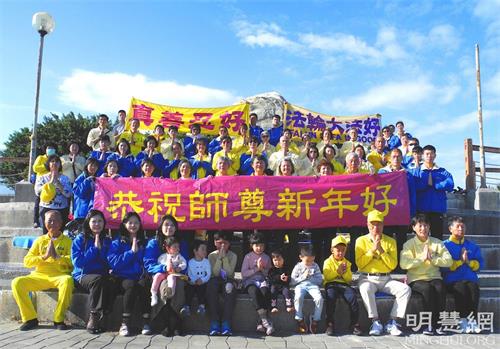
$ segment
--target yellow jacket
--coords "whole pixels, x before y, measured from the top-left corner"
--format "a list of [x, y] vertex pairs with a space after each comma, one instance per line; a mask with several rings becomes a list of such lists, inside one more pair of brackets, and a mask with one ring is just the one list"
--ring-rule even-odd
[[[240, 154], [237, 153], [233, 151], [232, 151], [230, 152], [229, 152], [227, 157], [231, 160], [230, 166], [228, 171], [229, 175], [237, 175], [238, 171], [240, 168]], [[223, 156], [224, 156], [224, 150], [222, 150], [217, 152], [213, 155], [212, 164], [212, 169], [217, 172], [217, 163], [219, 158]]]
[[381, 246], [384, 251], [381, 255], [378, 251], [374, 253], [371, 250], [373, 242], [369, 233], [358, 238], [355, 243], [355, 259], [359, 272], [370, 273], [389, 273], [395, 269], [398, 263], [397, 256], [397, 250], [396, 243], [394, 239], [382, 233]]
[[138, 131], [136, 133], [132, 133], [130, 130], [126, 130], [128, 131], [124, 131], [120, 136], [119, 139], [123, 139], [127, 140], [130, 144], [130, 151], [134, 157], [137, 156], [138, 153], [142, 151], [144, 144], [145, 137], [143, 134]]
[[208, 259], [210, 263], [211, 267], [211, 272], [212, 277], [217, 277], [221, 276], [220, 273], [222, 268], [226, 273], [228, 278], [234, 278], [234, 274], [237, 262], [237, 255], [229, 249], [226, 253], [226, 256], [222, 258], [219, 258], [219, 251], [217, 250], [212, 252], [208, 255]]
[[[332, 255], [324, 261], [323, 268], [323, 275], [324, 285], [331, 282], [336, 282], [348, 284], [352, 281], [351, 261], [350, 263], [345, 257], [341, 261], [336, 260]], [[346, 262], [347, 266], [345, 273], [341, 275], [337, 273], [337, 269], [339, 268], [340, 264]]]
[[46, 169], [45, 165], [46, 161], [47, 163], [48, 157], [45, 153], [44, 155], [39, 155], [36, 159], [33, 165], [33, 170], [36, 174], [38, 176], [44, 175], [48, 173], [47, 169]]
[[[425, 280], [442, 279], [439, 267], [449, 267], [453, 264], [453, 259], [441, 240], [431, 237], [430, 237], [424, 242], [420, 241], [416, 236], [404, 244], [401, 253], [401, 258], [400, 265], [402, 269], [408, 270], [407, 275], [407, 282], [409, 283], [419, 280]], [[432, 259], [423, 261], [425, 257], [423, 253], [425, 245], [428, 245], [430, 250], [432, 251]]]
[[386, 165], [388, 161], [388, 156], [379, 154], [377, 151], [371, 151], [367, 156], [367, 161], [371, 163], [374, 167], [375, 173], [378, 173], [378, 170], [386, 166]]
[[24, 266], [27, 268], [35, 268], [35, 272], [42, 273], [49, 276], [56, 276], [66, 274], [70, 274], [73, 269], [71, 258], [71, 250], [72, 240], [68, 237], [62, 234], [54, 240], [54, 246], [59, 258], [55, 259], [51, 257], [43, 261], [42, 257], [46, 252], [51, 239], [49, 235], [46, 234], [36, 239], [24, 259]]

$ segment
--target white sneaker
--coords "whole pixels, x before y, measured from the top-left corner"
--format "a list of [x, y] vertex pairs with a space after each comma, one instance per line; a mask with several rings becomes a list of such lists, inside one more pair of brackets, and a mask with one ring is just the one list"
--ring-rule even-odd
[[187, 317], [191, 315], [190, 311], [190, 307], [187, 305], [186, 305], [182, 307], [180, 311], [180, 315], [184, 317]]
[[142, 332], [142, 335], [151, 335], [152, 333], [152, 332], [151, 328], [149, 324], [144, 324], [141, 334]]
[[200, 304], [198, 307], [197, 312], [198, 315], [204, 315], [206, 313], [206, 309], [204, 304]]
[[393, 336], [400, 336], [402, 335], [402, 331], [399, 329], [399, 325], [394, 319], [390, 319], [392, 320], [389, 320], [385, 327], [385, 332]]
[[381, 335], [384, 328], [380, 321], [378, 320], [374, 321], [373, 321], [371, 326], [370, 328], [369, 335], [372, 336], [379, 336]]
[[467, 333], [469, 332], [466, 332], [468, 327], [468, 322], [466, 318], [460, 318], [459, 323], [459, 333]]
[[130, 336], [130, 333], [127, 325], [123, 323], [122, 324], [119, 330], [119, 334], [120, 336], [124, 336], [125, 337]]
[[272, 335], [270, 334], [274, 333], [274, 329], [273, 325], [270, 321], [266, 319], [262, 319], [262, 321], [261, 321], [263, 326], [266, 330], [266, 335]]
[[151, 296], [151, 306], [154, 307], [157, 303], [158, 305], [158, 295], [156, 293], [152, 293]]

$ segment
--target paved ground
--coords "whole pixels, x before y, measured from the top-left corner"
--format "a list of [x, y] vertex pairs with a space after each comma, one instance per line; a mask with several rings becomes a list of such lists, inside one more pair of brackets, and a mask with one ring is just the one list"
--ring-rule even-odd
[[435, 349], [442, 348], [450, 348], [457, 349], [464, 348], [471, 349], [486, 348], [495, 349], [499, 347], [500, 341], [500, 334], [476, 335], [455, 335], [436, 337], [429, 337], [421, 335], [412, 335], [404, 337], [383, 336], [379, 337], [358, 337], [349, 335], [334, 337], [329, 337], [323, 334], [313, 335], [280, 334], [269, 337], [260, 337], [250, 333], [235, 334], [231, 337], [212, 337], [202, 334], [197, 334], [168, 338], [159, 335], [151, 336], [121, 337], [114, 333], [106, 333], [99, 335], [90, 335], [83, 329], [73, 329], [65, 331], [55, 330], [47, 325], [28, 332], [20, 332], [16, 323], [11, 322], [7, 323], [0, 323], [0, 348], [12, 349], [17, 348], [166, 348], [187, 348], [191, 349], [204, 348], [212, 349], [235, 348], [249, 348], [253, 349], [274, 348], [293, 348], [316, 349], [325, 348], [346, 349], [413, 348], [422, 349], [431, 346]]

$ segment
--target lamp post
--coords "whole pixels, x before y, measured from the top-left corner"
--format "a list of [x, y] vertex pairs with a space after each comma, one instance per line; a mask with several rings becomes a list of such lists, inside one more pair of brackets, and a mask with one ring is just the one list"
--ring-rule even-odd
[[40, 40], [38, 61], [37, 80], [36, 87], [35, 104], [33, 125], [33, 129], [31, 138], [31, 142], [29, 162], [29, 176], [28, 180], [30, 179], [33, 173], [33, 164], [35, 159], [36, 153], [37, 131], [37, 126], [38, 112], [40, 88], [42, 60], [43, 54], [44, 36], [54, 31], [55, 23], [51, 15], [45, 12], [38, 12], [33, 15], [32, 22], [33, 27], [40, 35]]

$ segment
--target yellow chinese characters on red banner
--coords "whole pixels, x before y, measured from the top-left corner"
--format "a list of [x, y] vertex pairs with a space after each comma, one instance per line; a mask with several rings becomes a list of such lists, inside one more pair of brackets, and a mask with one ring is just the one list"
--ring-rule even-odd
[[214, 108], [195, 108], [179, 107], [157, 104], [141, 100], [132, 97], [126, 123], [128, 129], [130, 119], [137, 119], [141, 121], [140, 130], [143, 132], [147, 131], [152, 132], [157, 125], [161, 125], [166, 129], [170, 126], [177, 126], [180, 133], [189, 133], [191, 124], [199, 124], [204, 135], [217, 135], [219, 127], [222, 125], [227, 127], [230, 135], [236, 135], [242, 123], [248, 123], [249, 108], [249, 104], [239, 104], [230, 106]]
[[339, 144], [343, 143], [346, 139], [347, 130], [351, 128], [357, 128], [359, 131], [359, 141], [368, 144], [373, 141], [380, 131], [381, 127], [381, 114], [353, 116], [334, 116], [315, 112], [302, 107], [287, 103], [286, 108], [285, 124], [287, 128], [292, 130], [294, 138], [300, 138], [305, 133], [309, 134], [313, 140], [321, 140], [323, 130], [329, 130], [332, 132], [334, 141]]
[[95, 208], [104, 211], [109, 227], [117, 227], [127, 212], [134, 211], [140, 215], [145, 228], [154, 230], [163, 215], [171, 215], [176, 218], [182, 229], [240, 229], [247, 228], [258, 229], [317, 228], [343, 226], [362, 226], [366, 224], [366, 217], [371, 210], [376, 209], [382, 212], [388, 225], [406, 225], [409, 220], [409, 201], [406, 174], [396, 172], [379, 176], [357, 175], [356, 180], [349, 176], [309, 177], [268, 177], [246, 176], [236, 177], [226, 176], [204, 179], [199, 181], [189, 180], [175, 181], [167, 179], [132, 178], [98, 179], [94, 204]]

